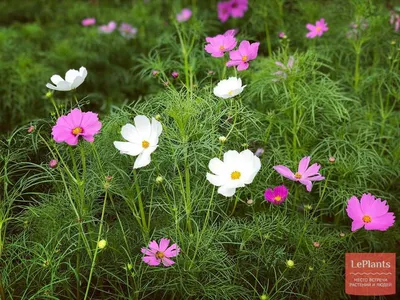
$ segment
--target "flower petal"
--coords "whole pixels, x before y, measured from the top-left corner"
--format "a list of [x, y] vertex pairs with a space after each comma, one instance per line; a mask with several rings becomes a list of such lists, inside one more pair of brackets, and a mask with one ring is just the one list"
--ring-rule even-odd
[[134, 166], [133, 168], [136, 169], [147, 166], [151, 161], [151, 157], [149, 153], [144, 151], [143, 152], [139, 154], [135, 161]]
[[310, 161], [310, 156], [305, 156], [307, 157], [303, 157], [300, 161], [298, 167], [298, 173], [302, 174], [303, 175], [307, 169], [309, 165]]
[[134, 118], [134, 120], [135, 126], [139, 135], [145, 140], [147, 140], [150, 138], [151, 132], [151, 126], [150, 121], [147, 117], [142, 115], [139, 115]]
[[236, 188], [232, 188], [227, 186], [221, 186], [220, 188], [219, 186], [218, 193], [226, 197], [230, 197], [234, 195], [236, 191]]
[[293, 173], [290, 169], [285, 166], [281, 165], [278, 165], [273, 167], [275, 170], [276, 171], [283, 176], [291, 180], [296, 180]]

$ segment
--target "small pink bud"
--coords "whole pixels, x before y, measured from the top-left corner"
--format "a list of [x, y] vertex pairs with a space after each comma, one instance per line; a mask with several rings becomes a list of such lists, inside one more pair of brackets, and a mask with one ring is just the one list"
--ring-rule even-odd
[[171, 73], [173, 74], [171, 74], [173, 78], [177, 78], [179, 75], [179, 73], [175, 71], [173, 72]]
[[105, 179], [108, 183], [109, 182], [113, 179], [113, 177], [109, 175], [105, 177]]
[[336, 161], [335, 157], [330, 157], [329, 160], [330, 163], [334, 163]]
[[27, 132], [30, 133], [32, 133], [35, 129], [36, 128], [32, 125], [28, 128]]
[[314, 247], [319, 248], [320, 247], [320, 243], [318, 242], [313, 242]]
[[158, 76], [160, 72], [157, 70], [153, 70], [152, 73], [153, 76]]
[[56, 168], [58, 164], [58, 160], [54, 159], [52, 159], [51, 161], [50, 159], [49, 166], [51, 168]]

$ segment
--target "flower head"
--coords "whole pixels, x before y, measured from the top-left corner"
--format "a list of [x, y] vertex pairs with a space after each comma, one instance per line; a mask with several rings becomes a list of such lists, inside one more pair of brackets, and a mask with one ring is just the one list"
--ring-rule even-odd
[[35, 126], [31, 125], [31, 127], [30, 125], [27, 131], [28, 133], [32, 133], [35, 129]]
[[68, 70], [65, 75], [65, 80], [59, 75], [54, 75], [49, 79], [51, 80], [53, 84], [49, 83], [46, 84], [46, 87], [53, 90], [64, 91], [69, 91], [78, 87], [83, 83], [87, 75], [87, 71], [85, 67], [81, 66], [83, 67], [80, 67], [79, 71], [72, 69]]
[[320, 168], [320, 165], [316, 163], [309, 167], [310, 157], [306, 156], [301, 159], [299, 163], [298, 170], [295, 174], [287, 167], [282, 165], [278, 165], [273, 167], [278, 173], [287, 178], [293, 181], [297, 181], [306, 186], [307, 191], [310, 192], [312, 188], [312, 181], [320, 181], [326, 179], [318, 172]]
[[207, 37], [205, 42], [209, 43], [205, 45], [205, 50], [206, 52], [211, 54], [211, 56], [216, 57], [223, 57], [225, 52], [228, 52], [234, 49], [237, 43], [236, 39], [234, 36], [234, 30], [228, 30], [226, 33], [217, 35], [218, 36], [212, 37]]
[[151, 121], [146, 116], [140, 115], [134, 118], [135, 125], [129, 124], [124, 125], [121, 130], [121, 135], [127, 142], [114, 141], [114, 146], [123, 154], [127, 154], [133, 156], [138, 156], [134, 164], [134, 169], [140, 168], [148, 165], [151, 161], [150, 154], [158, 148], [158, 139], [162, 131], [162, 124], [153, 117]]
[[128, 39], [134, 38], [137, 33], [137, 28], [136, 28], [131, 25], [127, 23], [121, 23], [119, 30], [122, 36]]
[[174, 78], [178, 78], [179, 77], [179, 73], [175, 71], [174, 70], [171, 74], [172, 77]]
[[213, 91], [215, 96], [225, 99], [234, 97], [235, 96], [240, 94], [246, 86], [246, 85], [242, 86], [242, 82], [240, 78], [232, 77], [228, 77], [230, 78], [220, 81], [214, 89]]
[[247, 10], [248, 10], [248, 0], [231, 0], [230, 2], [229, 0], [230, 8], [230, 15], [234, 18], [242, 18]]
[[81, 24], [86, 27], [91, 26], [96, 24], [96, 19], [94, 18], [86, 18], [82, 20]]
[[66, 142], [68, 145], [78, 145], [79, 136], [89, 142], [94, 142], [94, 135], [99, 134], [102, 124], [98, 119], [98, 114], [91, 112], [83, 112], [79, 109], [73, 109], [68, 115], [62, 116], [57, 120], [56, 125], [52, 129], [52, 135], [54, 140], [58, 143]]
[[318, 22], [317, 20], [315, 25], [309, 24], [306, 25], [306, 26], [309, 31], [306, 36], [307, 38], [311, 38], [320, 37], [322, 36], [324, 32], [328, 31], [328, 24], [326, 23], [324, 18], [321, 18]]
[[218, 15], [218, 19], [222, 22], [224, 23], [225, 22], [229, 19], [231, 12], [231, 6], [229, 1], [221, 1], [223, 2], [218, 2], [217, 7]]
[[266, 200], [274, 204], [276, 204], [278, 205], [283, 203], [286, 199], [288, 195], [288, 189], [283, 185], [279, 186], [278, 186], [272, 189], [267, 189], [264, 194]]
[[286, 39], [287, 38], [287, 34], [286, 36], [285, 32], [280, 32], [278, 35], [279, 38], [282, 39]]
[[388, 212], [389, 208], [385, 200], [383, 201], [379, 198], [375, 199], [375, 196], [368, 194], [363, 194], [360, 202], [357, 197], [353, 196], [348, 200], [346, 211], [348, 215], [353, 221], [351, 230], [355, 231], [363, 227], [367, 230], [373, 230], [386, 231], [390, 227], [394, 225], [395, 219], [394, 213]]
[[49, 166], [51, 168], [56, 168], [58, 164], [58, 160], [54, 159], [52, 159], [51, 161], [50, 159]]
[[108, 34], [113, 32], [117, 27], [117, 23], [114, 21], [110, 21], [108, 24], [99, 26], [99, 30], [101, 33], [105, 33]]
[[154, 240], [149, 243], [148, 248], [142, 248], [141, 251], [145, 256], [142, 258], [144, 262], [151, 266], [157, 266], [161, 264], [167, 267], [176, 263], [169, 258], [175, 257], [180, 253], [180, 248], [175, 244], [169, 246], [170, 240], [166, 238], [162, 238], [159, 243], [159, 244]]
[[248, 69], [249, 65], [249, 61], [254, 60], [257, 56], [258, 54], [259, 42], [257, 42], [250, 44], [250, 42], [245, 40], [241, 42], [237, 50], [232, 51], [229, 53], [230, 59], [231, 60], [226, 63], [226, 67], [237, 66], [237, 70], [240, 71]]
[[156, 70], [153, 70], [151, 74], [156, 77], [157, 76], [160, 74], [160, 71]]
[[224, 196], [229, 197], [233, 196], [236, 191], [236, 188], [243, 187], [248, 184], [251, 184], [261, 167], [261, 162], [259, 158], [253, 154], [250, 150], [247, 149], [239, 153], [231, 150], [224, 153], [223, 160], [222, 162], [219, 158], [212, 158], [209, 163], [209, 168], [212, 173], [207, 173], [207, 180], [212, 184], [219, 187], [218, 189], [218, 193]]
[[176, 15], [176, 18], [178, 22], [184, 22], [188, 21], [191, 17], [192, 15], [192, 11], [190, 9], [186, 8], [183, 8], [181, 12]]
[[281, 80], [285, 80], [286, 79], [288, 75], [286, 74], [291, 71], [292, 71], [295, 60], [293, 56], [290, 56], [288, 60], [287, 66], [282, 63], [278, 61], [275, 62], [276, 65], [282, 69], [272, 73], [278, 78], [273, 79], [272, 81], [276, 82]]

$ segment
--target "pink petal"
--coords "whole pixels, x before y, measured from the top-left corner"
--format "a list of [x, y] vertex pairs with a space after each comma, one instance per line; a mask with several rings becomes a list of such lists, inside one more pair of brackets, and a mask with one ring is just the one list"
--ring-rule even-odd
[[258, 49], [260, 44], [261, 43], [257, 42], [252, 44], [251, 43], [249, 51], [248, 60], [253, 60], [257, 57], [258, 53]]
[[170, 241], [170, 240], [166, 238], [162, 238], [159, 243], [159, 251], [164, 252], [166, 252], [164, 251], [168, 248]]
[[237, 61], [231, 60], [227, 62], [226, 65], [228, 67], [236, 66], [240, 64], [241, 62], [242, 61]]
[[267, 189], [264, 194], [264, 196], [266, 199], [266, 200], [270, 201], [274, 201], [275, 194], [274, 193], [272, 189]]
[[154, 240], [150, 242], [148, 247], [152, 250], [155, 251], [159, 251], [159, 247], [156, 241]]
[[388, 212], [389, 208], [389, 207], [386, 203], [386, 201], [382, 201], [379, 198], [375, 200], [370, 209], [370, 215], [372, 218], [373, 219], [384, 215]]
[[309, 31], [314, 32], [316, 30], [316, 26], [315, 26], [311, 24], [307, 24], [306, 27]]
[[243, 56], [248, 56], [250, 51], [250, 45], [249, 41], [245, 40], [241, 42], [238, 49], [242, 57]]
[[312, 182], [309, 180], [304, 179], [300, 179], [299, 182], [304, 185], [306, 186], [306, 190], [309, 192], [311, 192], [312, 188]]
[[274, 188], [274, 192], [276, 196], [280, 196], [282, 198], [282, 202], [287, 197], [288, 193], [288, 189], [283, 185], [279, 186], [278, 186]]
[[364, 226], [364, 222], [361, 220], [355, 220], [352, 222], [352, 226], [351, 231], [353, 231], [353, 232], [363, 227]]
[[363, 194], [361, 198], [360, 205], [361, 203], [361, 209], [364, 215], [370, 215], [372, 212], [373, 214], [373, 208], [372, 210], [375, 201], [375, 197], [373, 195], [369, 194]]
[[353, 220], [362, 220], [362, 218], [364, 215], [361, 209], [361, 207], [358, 199], [354, 196], [352, 196], [348, 201], [346, 211], [348, 216]]
[[282, 63], [278, 61], [276, 61], [275, 64], [283, 69], [286, 69], [286, 66]]
[[82, 126], [81, 125], [81, 123], [83, 115], [82, 111], [78, 109], [73, 109], [66, 117], [72, 121], [70, 122], [74, 127], [74, 128]]
[[165, 256], [162, 260], [163, 265], [166, 267], [168, 267], [176, 263], [170, 259], [166, 257]]
[[273, 167], [275, 170], [276, 171], [283, 176], [291, 180], [296, 180], [293, 173], [290, 169], [285, 166], [281, 165], [278, 165]]
[[231, 60], [235, 60], [240, 61], [242, 60], [242, 56], [238, 50], [233, 50], [235, 51], [231, 51], [229, 54]]
[[307, 157], [304, 157], [300, 160], [298, 168], [298, 173], [299, 173], [305, 176], [305, 172], [307, 169], [309, 165], [310, 161], [310, 156], [305, 156]]
[[[317, 163], [314, 163], [314, 164], [310, 166], [307, 170], [304, 171], [306, 172], [300, 173], [304, 176], [302, 177], [309, 177], [315, 175], [317, 175], [319, 170], [321, 166]], [[299, 166], [300, 168], [300, 165]]]
[[158, 266], [161, 262], [161, 260], [156, 258], [157, 257], [151, 256], [144, 256], [142, 259], [144, 262], [151, 266]]
[[246, 62], [242, 62], [238, 65], [237, 69], [238, 71], [242, 71], [248, 69], [249, 65], [250, 64]]
[[176, 245], [178, 244], [172, 244], [171, 246], [164, 251], [165, 256], [168, 257], [173, 257], [177, 256], [180, 252], [180, 248]]

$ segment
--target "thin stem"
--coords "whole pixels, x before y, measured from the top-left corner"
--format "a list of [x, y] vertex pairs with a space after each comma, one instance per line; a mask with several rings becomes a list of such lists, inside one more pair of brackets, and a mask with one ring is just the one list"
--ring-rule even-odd
[[135, 169], [133, 169], [134, 178], [135, 184], [138, 200], [140, 213], [142, 224], [143, 234], [147, 237], [149, 231], [147, 226], [146, 217], [144, 209], [143, 201], [142, 200], [141, 191], [139, 186], [137, 174]]

